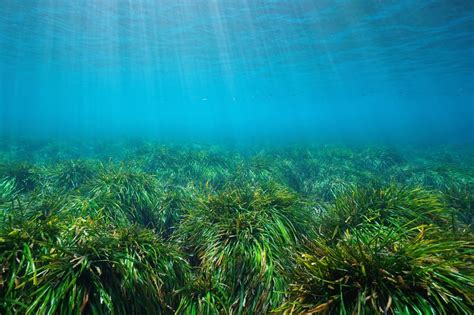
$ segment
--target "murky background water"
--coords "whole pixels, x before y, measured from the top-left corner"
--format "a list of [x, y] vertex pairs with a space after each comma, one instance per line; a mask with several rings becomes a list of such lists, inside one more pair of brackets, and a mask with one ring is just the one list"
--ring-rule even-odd
[[474, 1], [378, 1], [372, 0], [340, 1], [217, 0], [107, 1], [29, 1], [3, 0], [0, 4], [0, 130], [4, 136], [76, 136], [80, 137], [117, 136], [150, 136], [163, 138], [247, 140], [252, 139], [343, 139], [356, 140], [462, 142], [473, 140], [474, 131]]

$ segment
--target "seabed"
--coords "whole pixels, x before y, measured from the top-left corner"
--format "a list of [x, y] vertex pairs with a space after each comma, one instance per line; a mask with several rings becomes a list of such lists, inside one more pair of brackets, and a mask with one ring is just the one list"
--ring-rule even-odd
[[142, 141], [108, 142], [104, 141], [74, 142], [19, 140], [0, 141], [0, 314], [256, 314], [270, 313], [375, 314], [474, 314], [474, 255], [474, 146], [411, 147], [327, 145], [243, 146], [176, 144]]

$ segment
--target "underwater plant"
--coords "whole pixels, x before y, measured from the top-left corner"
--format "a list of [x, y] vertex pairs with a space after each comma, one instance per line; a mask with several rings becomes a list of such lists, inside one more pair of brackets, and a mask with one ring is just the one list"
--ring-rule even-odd
[[[177, 238], [185, 249], [194, 255], [192, 262], [196, 265], [197, 272], [210, 281], [212, 289], [224, 287], [224, 295], [214, 291], [213, 295], [224, 307], [219, 311], [231, 313], [263, 313], [271, 310], [281, 302], [286, 288], [286, 280], [283, 275], [283, 270], [288, 267], [287, 257], [292, 248], [302, 241], [306, 234], [310, 216], [302, 203], [298, 202], [297, 195], [289, 190], [279, 185], [270, 183], [265, 187], [241, 183], [241, 186], [228, 186], [216, 192], [211, 191], [199, 197], [198, 204], [187, 212], [177, 231]], [[197, 309], [196, 304], [186, 308]], [[202, 300], [202, 296], [196, 303]]]
[[51, 182], [56, 191], [68, 191], [80, 188], [83, 185], [92, 179], [97, 172], [95, 168], [95, 164], [91, 161], [81, 160], [72, 160], [60, 163], [52, 167], [44, 168], [43, 175], [44, 179], [43, 180]]
[[183, 287], [189, 268], [187, 263], [173, 246], [167, 244], [151, 231], [134, 226], [115, 228], [87, 218], [76, 218], [69, 220], [56, 216], [51, 216], [46, 219], [27, 220], [20, 225], [1, 228], [0, 237], [0, 279], [0, 312], [15, 313], [19, 312], [28, 314], [49, 313], [95, 313], [135, 314], [151, 312], [158, 314], [165, 313], [173, 313], [178, 306], [181, 299], [177, 294], [179, 288]]
[[11, 179], [5, 178], [4, 179], [0, 179], [0, 207], [4, 204], [13, 201], [18, 193], [16, 188], [16, 184], [15, 179]]
[[365, 224], [380, 224], [393, 227], [402, 226], [435, 225], [446, 227], [450, 227], [451, 221], [450, 215], [446, 208], [440, 195], [423, 189], [419, 187], [407, 187], [394, 184], [386, 186], [374, 184], [363, 186], [349, 185], [321, 214], [319, 218], [319, 233], [330, 239], [339, 238], [346, 231]]
[[95, 179], [91, 182], [89, 192], [89, 197], [98, 205], [98, 209], [112, 222], [123, 225], [137, 223], [146, 227], [155, 228], [164, 220], [159, 218], [158, 203], [160, 196], [160, 186], [155, 176], [133, 169], [125, 168], [122, 164], [121, 168], [112, 166], [103, 168]]
[[194, 186], [190, 185], [185, 187], [177, 186], [163, 186], [160, 193], [159, 202], [157, 209], [159, 223], [155, 229], [157, 233], [158, 233], [165, 238], [169, 238], [178, 227], [184, 215], [185, 211], [194, 205], [194, 201], [195, 195], [199, 193]]
[[361, 167], [369, 169], [373, 172], [384, 173], [391, 168], [395, 167], [403, 163], [405, 159], [401, 153], [398, 148], [392, 147], [370, 147], [361, 151], [360, 153], [360, 159], [355, 160], [357, 161], [356, 167]]
[[446, 200], [447, 205], [452, 208], [454, 212], [453, 214], [460, 223], [469, 226], [471, 229], [474, 228], [474, 182], [472, 183], [455, 183], [448, 185], [443, 191], [443, 195]]
[[288, 292], [288, 300], [277, 310], [285, 313], [362, 314], [471, 314], [474, 310], [474, 268], [472, 261], [474, 243], [471, 238], [453, 238], [436, 230], [422, 226], [411, 228], [413, 237], [406, 238], [406, 230], [388, 228], [382, 225], [376, 223], [345, 231], [336, 245], [319, 238], [315, 239], [305, 250], [296, 256], [296, 267], [292, 274], [295, 279]]
[[229, 310], [229, 294], [232, 294], [227, 286], [221, 283], [217, 283], [212, 279], [212, 275], [208, 273], [201, 273], [195, 272], [193, 276], [189, 280], [184, 288], [180, 289], [181, 299], [178, 309], [176, 310], [176, 314], [207, 314], [211, 315], [230, 314], [232, 310]]
[[0, 177], [2, 178], [15, 179], [16, 184], [18, 189], [27, 192], [34, 190], [37, 183], [37, 175], [36, 177], [34, 166], [26, 162], [21, 162], [19, 163], [11, 163], [0, 165]]

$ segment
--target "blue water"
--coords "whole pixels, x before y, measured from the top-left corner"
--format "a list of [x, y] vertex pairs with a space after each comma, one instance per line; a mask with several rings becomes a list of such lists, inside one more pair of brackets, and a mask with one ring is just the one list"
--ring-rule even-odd
[[303, 138], [356, 140], [462, 142], [474, 140], [474, 0], [421, 1], [407, 0], [317, 0], [159, 0], [58, 1], [0, 0], [0, 132], [5, 136], [101, 137], [140, 136], [239, 140], [252, 139], [298, 139]]

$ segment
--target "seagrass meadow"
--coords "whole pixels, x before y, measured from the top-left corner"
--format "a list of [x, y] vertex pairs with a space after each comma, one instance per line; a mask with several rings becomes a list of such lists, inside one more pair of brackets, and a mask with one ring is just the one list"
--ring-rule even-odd
[[273, 314], [370, 315], [474, 315], [474, 0], [0, 0], [0, 315], [172, 315], [250, 315]]
[[0, 144], [0, 314], [291, 314], [472, 314], [474, 310], [474, 146], [462, 146], [310, 145], [306, 144], [238, 146], [182, 143], [174, 144], [135, 139], [120, 142], [102, 141], [76, 141], [3, 140]]

